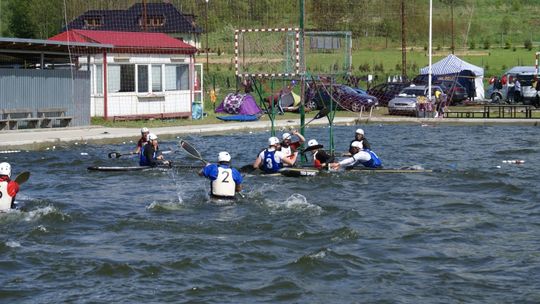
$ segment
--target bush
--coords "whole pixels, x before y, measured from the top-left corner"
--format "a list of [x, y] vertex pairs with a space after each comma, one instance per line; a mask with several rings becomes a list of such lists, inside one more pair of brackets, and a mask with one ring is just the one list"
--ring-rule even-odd
[[218, 47], [217, 54], [219, 56], [221, 56], [222, 52], [220, 48], [221, 47]]
[[512, 49], [513, 52], [516, 52], [516, 48], [515, 45]]
[[483, 48], [487, 50], [488, 49], [490, 48], [490, 42], [487, 38], [486, 40], [484, 40], [483, 44]]
[[424, 45], [424, 51], [427, 51], [428, 50], [428, 46], [426, 45]]
[[437, 45], [436, 50], [439, 51], [441, 50], [441, 45]]
[[503, 64], [502, 66], [502, 70], [505, 71], [507, 70], [507, 66]]
[[511, 43], [508, 41], [506, 41], [505, 44], [504, 49], [510, 49], [511, 47]]
[[399, 71], [397, 72], [401, 71], [401, 66], [402, 68], [401, 64], [397, 63], [395, 66], [395, 71]]
[[531, 51], [533, 46], [532, 45], [532, 41], [530, 39], [526, 39], [524, 42], [524, 46], [527, 50]]
[[471, 40], [469, 43], [469, 49], [472, 50], [476, 49], [476, 44], [474, 40]]

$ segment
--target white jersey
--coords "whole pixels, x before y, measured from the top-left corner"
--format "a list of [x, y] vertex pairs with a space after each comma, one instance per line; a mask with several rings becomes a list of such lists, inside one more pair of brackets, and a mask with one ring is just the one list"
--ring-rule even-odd
[[236, 190], [236, 184], [233, 179], [232, 168], [226, 168], [218, 167], [218, 174], [216, 179], [211, 183], [212, 189], [212, 194], [216, 196], [234, 197]]
[[7, 181], [3, 181], [1, 182], [0, 183], [0, 212], [3, 211], [7, 211], [11, 209], [11, 206], [13, 201], [13, 197], [11, 197], [8, 193], [7, 186], [8, 188], [8, 183]]
[[284, 147], [282, 146], [280, 151], [282, 152], [285, 157], [290, 157], [288, 156], [292, 155], [292, 150], [290, 146], [288, 147]]

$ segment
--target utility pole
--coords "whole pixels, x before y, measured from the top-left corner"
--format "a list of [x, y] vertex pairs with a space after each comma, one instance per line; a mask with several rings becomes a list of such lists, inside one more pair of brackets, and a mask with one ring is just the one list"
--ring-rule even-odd
[[405, 4], [404, 0], [401, 0], [401, 13], [402, 33], [402, 76], [403, 80], [407, 80], [407, 67], [406, 52], [407, 54], [406, 45], [406, 33], [405, 24], [406, 26], [405, 17]]
[[454, 37], [454, 18], [453, 14], [454, 10], [454, 1], [452, 0], [451, 3], [451, 51], [453, 55], [454, 53], [455, 48]]
[[206, 4], [205, 15], [205, 22], [206, 40], [206, 73], [208, 76], [209, 68], [209, 51], [208, 32], [208, 12], [209, 0], [205, 0]]

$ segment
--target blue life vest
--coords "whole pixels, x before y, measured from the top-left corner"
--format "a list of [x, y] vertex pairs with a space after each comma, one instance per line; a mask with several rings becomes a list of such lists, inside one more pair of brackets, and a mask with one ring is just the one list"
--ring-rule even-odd
[[[140, 158], [139, 165], [142, 166], [149, 166], [151, 165], [150, 160], [148, 160], [145, 156], [144, 149], [143, 149], [140, 154]], [[156, 156], [157, 152], [158, 151], [154, 151], [153, 155], [152, 156], [153, 159], [156, 159], [157, 155]]]
[[371, 159], [370, 160], [366, 162], [362, 162], [362, 165], [369, 168], [378, 168], [382, 166], [382, 163], [378, 156], [372, 151], [367, 149], [364, 150], [364, 151], [369, 153], [371, 157]]
[[280, 162], [276, 162], [275, 159], [275, 152], [277, 151], [271, 151], [265, 150], [264, 153], [263, 163], [261, 168], [263, 172], [268, 173], [275, 173], [279, 171], [283, 166], [284, 165]]

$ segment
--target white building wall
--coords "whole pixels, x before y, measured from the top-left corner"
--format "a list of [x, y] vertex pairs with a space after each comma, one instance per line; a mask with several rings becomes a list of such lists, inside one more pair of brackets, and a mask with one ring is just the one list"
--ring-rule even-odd
[[[193, 99], [202, 100], [202, 88], [195, 88], [193, 79], [194, 75], [192, 68], [188, 68], [189, 73], [187, 90], [175, 90], [169, 91], [165, 90], [166, 75], [164, 65], [185, 65], [189, 67], [190, 61], [189, 56], [181, 55], [172, 55], [118, 54], [107, 54], [107, 65], [129, 64], [131, 65], [135, 64], [135, 92], [107, 92], [107, 115], [110, 117], [118, 116], [177, 113], [190, 113]], [[100, 71], [95, 67], [103, 64], [103, 56], [100, 54], [90, 58], [90, 62], [93, 73], [91, 79], [92, 83], [91, 98], [91, 117], [101, 117], [105, 115], [104, 110], [104, 98], [103, 89], [100, 89], [97, 83], [103, 80], [103, 75], [98, 75]], [[138, 92], [137, 79], [138, 74], [137, 64], [145, 65], [150, 64], [162, 66], [161, 72], [162, 86], [162, 91], [150, 92]], [[80, 57], [79, 62], [84, 65], [87, 61], [86, 57]], [[151, 71], [149, 71], [149, 91], [152, 91], [151, 86]], [[202, 77], [202, 73], [199, 73], [197, 77]], [[198, 94], [196, 99], [193, 94]], [[199, 83], [202, 83], [202, 79], [199, 79]], [[109, 76], [106, 80], [110, 81]]]

